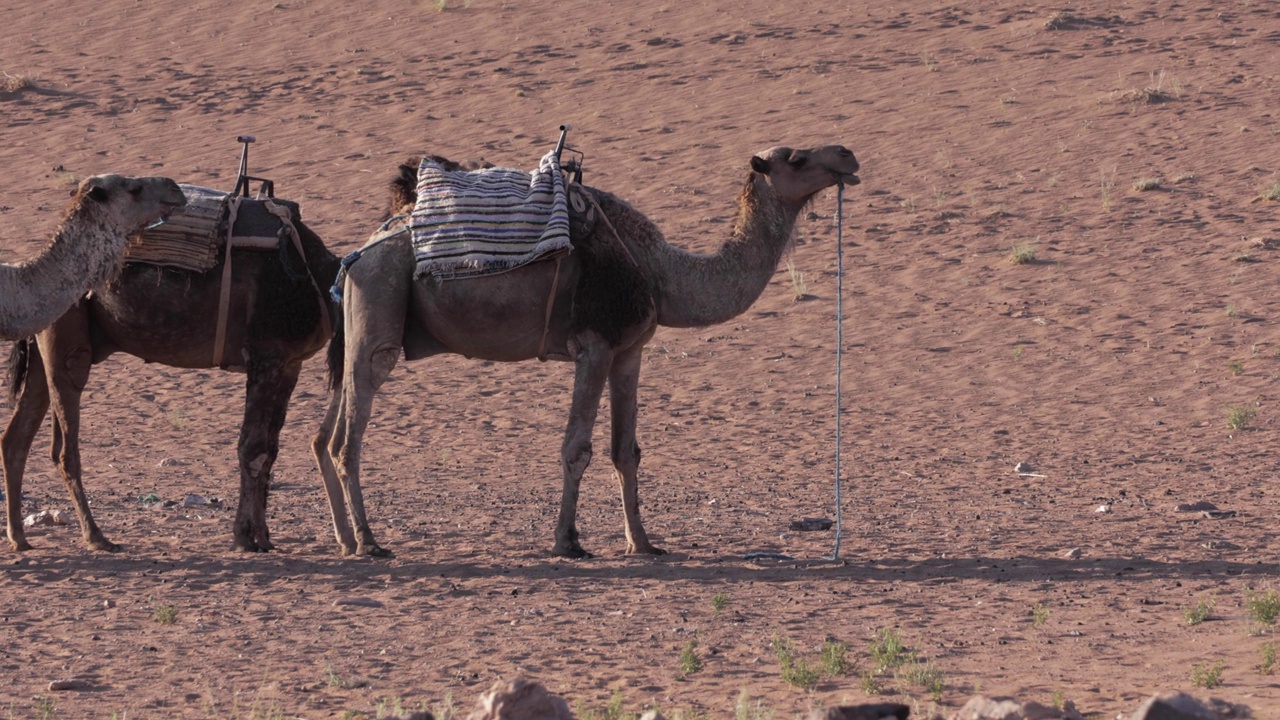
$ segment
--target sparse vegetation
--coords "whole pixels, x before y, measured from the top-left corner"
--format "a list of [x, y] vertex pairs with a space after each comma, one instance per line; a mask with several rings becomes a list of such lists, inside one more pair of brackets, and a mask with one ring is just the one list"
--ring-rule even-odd
[[1267, 642], [1262, 645], [1261, 650], [1261, 661], [1258, 670], [1259, 674], [1270, 675], [1275, 673], [1277, 661], [1277, 649], [1274, 642]]
[[1105, 212], [1111, 212], [1112, 208], [1112, 197], [1115, 185], [1115, 176], [1116, 172], [1114, 168], [1109, 176], [1105, 171], [1100, 171], [1100, 186], [1102, 206]]
[[1153, 178], [1139, 178], [1134, 182], [1133, 187], [1134, 191], [1145, 192], [1159, 190], [1161, 187], [1161, 181]]
[[1246, 428], [1250, 424], [1256, 413], [1256, 408], [1249, 405], [1233, 405], [1228, 407], [1227, 418], [1227, 427], [1231, 430], [1241, 430]]
[[735, 706], [735, 720], [773, 720], [774, 716], [773, 710], [764, 705], [762, 699], [752, 704], [750, 695], [744, 687], [739, 694]]
[[1048, 620], [1050, 615], [1049, 610], [1043, 603], [1037, 603], [1032, 608], [1031, 614], [1033, 627], [1037, 629], [1043, 627]]
[[803, 272], [797, 269], [792, 259], [788, 259], [786, 267], [792, 290], [793, 299], [797, 301], [807, 298], [809, 295], [809, 286]]
[[1150, 80], [1149, 84], [1141, 88], [1132, 89], [1120, 94], [1119, 100], [1135, 105], [1167, 103], [1179, 99], [1181, 95], [1179, 85], [1163, 71], [1150, 73]]
[[697, 653], [697, 639], [691, 639], [683, 648], [680, 656], [679, 663], [681, 671], [684, 675], [691, 675], [701, 671], [703, 666], [702, 662]]
[[1183, 615], [1189, 625], [1195, 626], [1200, 624], [1209, 618], [1216, 603], [1211, 599], [1200, 599], [1194, 605], [1190, 605], [1183, 608]]
[[862, 674], [860, 680], [860, 688], [866, 695], [877, 695], [881, 693], [881, 689], [875, 671], [871, 669], [867, 669]]
[[820, 656], [820, 662], [823, 673], [829, 677], [834, 677], [844, 675], [850, 671], [850, 664], [847, 657], [848, 647], [846, 643], [840, 641], [828, 640], [823, 645]]
[[1037, 252], [1036, 247], [1032, 244], [1020, 244], [1012, 247], [1008, 256], [1008, 260], [1013, 264], [1018, 265], [1030, 263], [1036, 259]]
[[728, 595], [722, 592], [714, 595], [711, 599], [711, 603], [714, 615], [718, 615], [725, 610], [728, 604]]
[[169, 625], [176, 623], [178, 611], [175, 605], [171, 604], [163, 604], [156, 607], [153, 614], [155, 621], [160, 624]]
[[1280, 614], [1280, 595], [1274, 588], [1269, 588], [1260, 593], [1249, 592], [1246, 598], [1245, 606], [1251, 617], [1260, 624], [1267, 626], [1274, 626]]
[[36, 83], [33, 77], [22, 75], [11, 75], [6, 72], [0, 74], [0, 92], [9, 93], [15, 93], [36, 87]]
[[1052, 31], [1068, 29], [1074, 26], [1076, 22], [1075, 16], [1070, 11], [1059, 11], [1051, 16], [1045, 23], [1045, 29]]
[[1190, 674], [1190, 679], [1193, 686], [1206, 689], [1212, 689], [1222, 684], [1222, 677], [1225, 667], [1224, 662], [1220, 660], [1214, 663], [1198, 663], [1194, 665]]
[[440, 703], [432, 707], [430, 711], [436, 720], [453, 720], [457, 713], [457, 708], [454, 701], [452, 691], [447, 690], [443, 698]]
[[584, 706], [580, 703], [575, 703], [574, 714], [579, 720], [634, 720], [638, 717], [638, 713], [626, 711], [624, 707], [625, 700], [621, 690], [615, 690], [607, 705], [602, 708]]
[[895, 676], [900, 683], [921, 688], [926, 691], [934, 702], [940, 702], [945, 691], [946, 685], [942, 672], [930, 663], [923, 663], [912, 661], [899, 667], [895, 672]]
[[897, 667], [913, 660], [913, 655], [908, 652], [900, 637], [896, 631], [890, 628], [883, 628], [878, 631], [874, 640], [870, 643], [869, 648], [876, 672], [880, 672]]
[[1259, 199], [1266, 201], [1276, 201], [1280, 200], [1280, 182], [1272, 184], [1272, 185], [1260, 194]]
[[781, 667], [781, 676], [784, 682], [793, 687], [806, 691], [815, 688], [822, 677], [821, 672], [807, 660], [796, 656], [794, 647], [789, 640], [775, 636], [772, 643], [774, 653]]
[[38, 720], [54, 720], [56, 717], [56, 700], [51, 696], [41, 696], [36, 699], [36, 709]]
[[1239, 376], [1243, 374], [1244, 370], [1244, 363], [1240, 360], [1233, 360], [1229, 365], [1229, 371], [1234, 376]]

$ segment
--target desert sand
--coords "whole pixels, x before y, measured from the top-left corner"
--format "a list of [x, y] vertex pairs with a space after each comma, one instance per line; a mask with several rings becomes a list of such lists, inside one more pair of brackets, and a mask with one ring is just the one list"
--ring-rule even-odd
[[[5, 552], [0, 568], [0, 709], [17, 718], [372, 718], [396, 708], [468, 706], [498, 678], [538, 680], [585, 714], [614, 702], [684, 717], [730, 717], [741, 694], [782, 719], [830, 704], [902, 699], [923, 713], [952, 711], [975, 692], [1073, 704], [1096, 717], [1116, 717], [1156, 691], [1182, 688], [1252, 706], [1258, 718], [1280, 714], [1280, 687], [1259, 669], [1274, 630], [1251, 618], [1246, 599], [1277, 585], [1277, 272], [1280, 250], [1277, 83], [1280, 11], [1270, 2], [868, 3], [557, 3], [292, 0], [246, 3], [12, 4], [1, 35], [0, 262], [29, 259], [49, 240], [74, 179], [111, 171], [232, 189], [240, 134], [257, 135], [249, 161], [339, 254], [358, 248], [380, 220], [396, 164], [423, 151], [532, 169], [566, 122], [585, 159], [585, 183], [618, 193], [657, 221], [673, 244], [710, 253], [726, 238], [750, 155], [773, 145], [844, 144], [858, 153], [863, 184], [845, 190], [841, 554], [832, 562], [833, 532], [792, 532], [793, 519], [835, 516], [836, 192], [822, 193], [798, 227], [795, 250], [757, 304], [733, 322], [698, 330], [658, 330], [641, 371], [641, 498], [649, 535], [670, 555], [626, 558], [604, 411], [580, 503], [582, 544], [597, 557], [574, 562], [549, 556], [560, 490], [559, 454], [572, 371], [565, 363], [494, 364], [449, 357], [399, 365], [376, 402], [362, 462], [367, 509], [391, 560], [340, 558], [308, 444], [327, 402], [322, 355], [307, 363], [284, 430], [269, 509], [276, 552], [251, 556], [230, 551], [243, 375], [167, 368], [116, 355], [94, 369], [82, 403], [85, 483], [102, 529], [124, 552], [89, 552], [75, 527], [33, 527], [30, 553]], [[804, 692], [785, 683], [770, 644], [778, 637], [814, 661], [824, 642], [846, 642], [854, 669]], [[893, 629], [944, 686], [935, 692], [885, 670], [868, 696], [869, 644], [882, 629]], [[25, 510], [70, 509], [44, 430], [28, 463]], [[145, 495], [220, 498], [232, 507], [144, 507]], [[1222, 663], [1219, 687], [1194, 688], [1191, 671]], [[1174, 509], [1201, 500], [1235, 514], [1215, 519]], [[1185, 609], [1213, 602], [1208, 621], [1191, 626]], [[1231, 407], [1255, 411], [1243, 429], [1227, 427]], [[701, 670], [681, 670], [680, 656], [693, 640]], [[50, 692], [50, 681], [81, 679], [80, 690]], [[753, 551], [794, 559], [745, 559]]]

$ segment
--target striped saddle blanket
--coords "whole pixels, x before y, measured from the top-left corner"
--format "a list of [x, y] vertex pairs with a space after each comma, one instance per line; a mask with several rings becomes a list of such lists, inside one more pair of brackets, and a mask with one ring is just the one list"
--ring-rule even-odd
[[446, 171], [428, 157], [419, 166], [416, 204], [410, 219], [411, 234], [417, 265], [416, 277], [429, 273], [439, 279], [457, 279], [496, 274], [570, 251], [569, 218], [565, 186], [557, 156], [552, 152], [543, 157], [536, 172], [531, 173], [509, 168], [491, 168], [474, 171]]

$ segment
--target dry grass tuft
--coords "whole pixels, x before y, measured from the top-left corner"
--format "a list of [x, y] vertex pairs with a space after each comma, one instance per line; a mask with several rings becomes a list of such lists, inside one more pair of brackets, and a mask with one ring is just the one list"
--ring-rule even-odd
[[17, 93], [23, 90], [35, 88], [37, 83], [33, 77], [25, 75], [11, 75], [8, 73], [0, 73], [0, 92], [9, 93]]

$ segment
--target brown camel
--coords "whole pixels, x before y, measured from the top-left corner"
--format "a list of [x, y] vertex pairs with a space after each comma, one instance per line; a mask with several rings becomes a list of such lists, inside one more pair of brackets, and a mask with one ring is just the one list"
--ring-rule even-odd
[[[344, 554], [390, 555], [376, 543], [366, 518], [359, 480], [360, 449], [375, 394], [403, 352], [408, 361], [448, 352], [491, 361], [521, 361], [543, 356], [575, 363], [575, 375], [570, 414], [561, 449], [563, 490], [553, 554], [583, 558], [575, 519], [580, 480], [592, 456], [591, 435], [605, 383], [611, 392], [611, 458], [621, 486], [628, 554], [663, 554], [649, 540], [641, 522], [636, 482], [640, 451], [636, 442], [637, 392], [642, 349], [658, 325], [695, 328], [725, 321], [745, 311], [765, 289], [788, 245], [797, 216], [816, 193], [839, 183], [856, 184], [859, 165], [852, 151], [836, 145], [806, 150], [776, 147], [752, 157], [731, 239], [714, 256], [697, 255], [669, 245], [653, 223], [615, 195], [584, 187], [600, 215], [589, 234], [584, 232], [581, 214], [575, 220], [573, 250], [560, 264], [545, 260], [497, 275], [440, 282], [428, 273], [415, 279], [415, 258], [401, 218], [376, 235], [346, 274], [341, 320], [329, 353], [333, 399], [312, 447], [325, 482], [338, 541]], [[405, 200], [410, 183], [401, 172], [397, 191]]]
[[173, 210], [184, 205], [186, 200], [175, 182], [163, 177], [135, 178], [112, 174], [90, 177], [81, 182], [52, 242], [39, 257], [19, 265], [0, 264], [0, 339], [13, 340], [29, 337], [56, 320], [88, 290], [106, 280], [119, 270], [129, 236], [164, 217]]
[[[30, 447], [52, 400], [53, 408], [52, 460], [58, 464], [72, 498], [86, 544], [93, 549], [117, 551], [118, 546], [106, 539], [94, 521], [82, 485], [78, 440], [80, 399], [92, 366], [121, 351], [148, 361], [181, 368], [212, 368], [224, 259], [213, 268], [201, 273], [130, 262], [114, 282], [82, 299], [35, 338], [18, 343], [10, 360], [9, 387], [14, 399], [14, 413], [0, 440], [5, 477], [8, 537], [15, 552], [30, 549], [22, 527], [20, 496], [23, 474]], [[302, 364], [327, 343], [331, 330], [322, 319], [322, 290], [332, 284], [339, 263], [316, 235], [297, 218], [293, 219], [306, 255], [305, 267], [290, 243], [281, 253], [247, 249], [232, 250], [232, 277], [223, 369], [247, 373], [245, 408], [238, 445], [240, 497], [233, 529], [235, 549], [263, 552], [272, 548], [265, 519], [271, 469], [278, 453], [278, 437]]]

